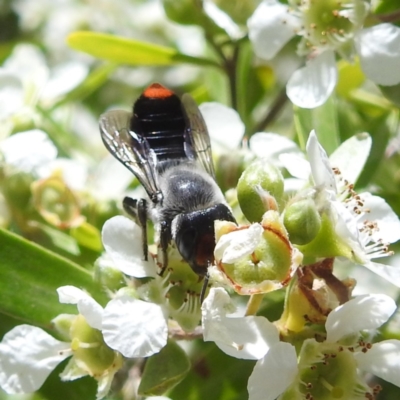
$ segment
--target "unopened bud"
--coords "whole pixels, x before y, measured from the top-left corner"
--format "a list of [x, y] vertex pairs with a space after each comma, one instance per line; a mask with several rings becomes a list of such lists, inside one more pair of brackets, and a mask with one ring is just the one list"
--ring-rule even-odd
[[291, 242], [298, 245], [303, 245], [308, 243], [315, 239], [321, 227], [321, 219], [314, 202], [310, 199], [304, 199], [291, 204], [284, 210], [284, 224], [288, 232], [289, 236]]
[[284, 188], [284, 179], [279, 169], [265, 160], [260, 159], [254, 162], [245, 170], [239, 180], [237, 188], [238, 194], [238, 200], [243, 213], [250, 222], [259, 222], [267, 210], [278, 210], [278, 205], [282, 197]]

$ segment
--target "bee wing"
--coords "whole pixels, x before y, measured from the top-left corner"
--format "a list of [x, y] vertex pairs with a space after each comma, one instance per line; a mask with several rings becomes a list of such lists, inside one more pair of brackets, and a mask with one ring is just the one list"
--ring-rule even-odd
[[100, 131], [103, 142], [110, 153], [135, 175], [145, 189], [151, 200], [155, 203], [163, 198], [158, 184], [156, 164], [157, 160], [156, 155], [149, 145], [146, 139], [134, 132], [130, 131], [130, 121], [132, 114], [126, 111], [116, 110], [112, 110], [105, 113], [100, 116]]
[[184, 94], [181, 99], [186, 116], [189, 129], [187, 133], [189, 137], [190, 143], [196, 159], [209, 174], [215, 179], [215, 172], [213, 163], [210, 138], [208, 132], [206, 124], [196, 103], [192, 97], [188, 94]]

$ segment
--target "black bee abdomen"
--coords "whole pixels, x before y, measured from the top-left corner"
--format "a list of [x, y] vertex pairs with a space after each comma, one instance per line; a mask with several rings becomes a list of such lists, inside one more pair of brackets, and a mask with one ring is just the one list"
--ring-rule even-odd
[[155, 83], [148, 87], [134, 104], [133, 112], [133, 116], [131, 120], [130, 129], [134, 132], [146, 138], [150, 146], [155, 152], [159, 161], [187, 158], [184, 147], [184, 134], [186, 127], [185, 117], [179, 97], [171, 91], [159, 84]]

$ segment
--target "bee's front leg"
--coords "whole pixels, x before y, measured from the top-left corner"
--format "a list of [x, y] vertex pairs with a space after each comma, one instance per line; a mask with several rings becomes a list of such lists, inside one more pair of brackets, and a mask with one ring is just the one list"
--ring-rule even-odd
[[134, 219], [142, 229], [142, 245], [144, 260], [148, 262], [148, 251], [147, 228], [147, 203], [146, 199], [133, 199], [129, 197], [125, 197], [123, 200], [123, 207], [126, 213]]
[[168, 265], [168, 247], [170, 243], [171, 239], [171, 224], [166, 221], [161, 221], [160, 224], [160, 245], [162, 253], [162, 268], [159, 275], [162, 276], [164, 273]]

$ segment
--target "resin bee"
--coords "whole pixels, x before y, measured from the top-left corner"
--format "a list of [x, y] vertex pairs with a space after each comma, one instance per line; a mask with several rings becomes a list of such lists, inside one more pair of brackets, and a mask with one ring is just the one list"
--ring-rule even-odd
[[181, 99], [171, 91], [156, 82], [146, 89], [133, 106], [133, 113], [117, 110], [108, 111], [100, 117], [100, 130], [102, 139], [109, 152], [134, 174], [147, 192], [148, 199], [133, 199], [125, 196], [123, 203], [124, 210], [136, 219], [142, 230], [143, 253], [146, 260], [148, 256], [147, 227], [147, 218], [151, 219], [155, 225], [159, 236], [159, 243], [162, 254], [161, 276], [168, 265], [168, 247], [172, 239], [183, 258], [200, 277], [207, 277], [208, 266], [215, 260], [213, 255], [215, 244], [214, 222], [217, 220], [236, 221], [216, 182], [212, 158], [210, 139], [204, 120], [195, 102], [190, 95], [184, 94]]

